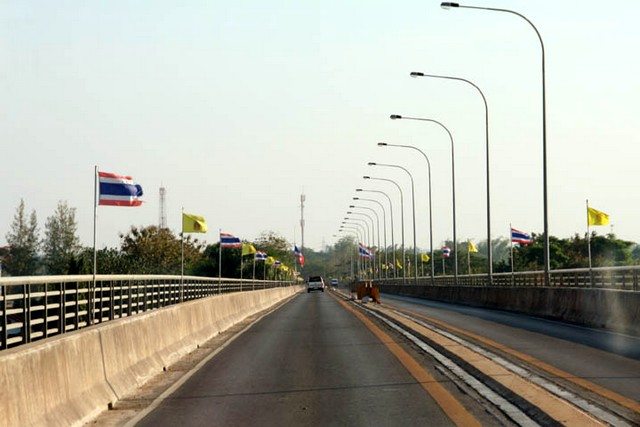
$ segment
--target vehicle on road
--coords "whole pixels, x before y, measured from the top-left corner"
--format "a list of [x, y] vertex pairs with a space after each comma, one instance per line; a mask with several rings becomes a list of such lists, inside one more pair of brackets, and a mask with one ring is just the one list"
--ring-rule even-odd
[[330, 284], [331, 282], [331, 286], [336, 287], [340, 284], [339, 283], [338, 279], [334, 278], [332, 280], [331, 278]]
[[321, 276], [310, 276], [307, 283], [307, 292], [310, 293], [311, 291], [315, 291], [320, 290], [318, 291], [324, 292], [325, 286], [323, 279]]

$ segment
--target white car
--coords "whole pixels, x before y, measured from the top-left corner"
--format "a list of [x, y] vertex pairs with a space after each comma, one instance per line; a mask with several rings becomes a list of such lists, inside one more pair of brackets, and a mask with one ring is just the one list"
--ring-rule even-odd
[[321, 276], [310, 276], [307, 283], [307, 292], [309, 293], [312, 291], [320, 290], [318, 291], [324, 292], [325, 286], [324, 282]]

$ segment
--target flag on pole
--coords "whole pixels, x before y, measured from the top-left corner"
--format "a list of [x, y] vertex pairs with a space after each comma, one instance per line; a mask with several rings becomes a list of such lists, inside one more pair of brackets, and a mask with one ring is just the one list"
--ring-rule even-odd
[[201, 216], [187, 213], [182, 213], [182, 233], [206, 233], [208, 229], [205, 218]]
[[242, 247], [242, 243], [240, 239], [228, 233], [220, 233], [220, 241], [221, 247], [226, 248], [240, 248]]
[[513, 243], [517, 243], [523, 245], [527, 245], [532, 243], [533, 241], [532, 237], [529, 234], [513, 228], [512, 226], [511, 228], [511, 240]]
[[588, 207], [587, 211], [588, 221], [588, 225], [594, 225], [598, 226], [607, 225], [610, 223], [609, 215], [603, 212], [590, 207]]
[[449, 258], [451, 254], [451, 250], [449, 247], [445, 246], [441, 248], [442, 252], [442, 257], [445, 258]]
[[396, 259], [396, 267], [399, 269], [403, 269], [403, 267], [401, 263], [400, 264], [399, 260]]
[[422, 255], [421, 253], [421, 260], [424, 264], [425, 263], [429, 262], [430, 258], [431, 257], [427, 254], [423, 253]]
[[472, 242], [469, 239], [468, 244], [468, 252], [471, 253], [478, 253], [478, 249], [476, 245]]
[[105, 172], [98, 172], [99, 188], [99, 205], [134, 207], [143, 204], [140, 198], [143, 194], [142, 187], [134, 182], [132, 177]]
[[266, 265], [271, 265], [275, 264], [276, 261], [274, 257], [269, 256], [265, 259]]
[[371, 249], [369, 249], [361, 243], [360, 242], [358, 248], [359, 254], [360, 256], [368, 259], [372, 258], [372, 254], [370, 250]]
[[304, 256], [301, 251], [299, 247], [296, 246], [298, 245], [294, 245], [294, 255], [296, 256], [297, 260], [301, 267], [304, 267], [305, 260]]
[[258, 261], [266, 261], [267, 259], [267, 254], [266, 252], [256, 251], [255, 256], [255, 260]]
[[279, 260], [275, 260], [273, 264], [276, 268], [279, 268], [282, 264], [283, 263]]
[[242, 243], [242, 256], [250, 255], [252, 254], [256, 254], [257, 252], [256, 248], [250, 243]]

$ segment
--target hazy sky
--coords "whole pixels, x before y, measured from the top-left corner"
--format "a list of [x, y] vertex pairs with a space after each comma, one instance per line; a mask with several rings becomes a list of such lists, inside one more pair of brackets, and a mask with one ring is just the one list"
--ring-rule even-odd
[[[263, 230], [274, 230], [292, 239], [299, 220], [299, 193], [306, 193], [306, 245], [317, 248], [332, 241], [356, 187], [379, 188], [394, 194], [392, 187], [363, 182], [362, 174], [393, 178], [405, 185], [406, 221], [410, 227], [409, 180], [398, 171], [365, 166], [368, 161], [399, 163], [415, 172], [419, 247], [428, 244], [426, 176], [424, 162], [411, 151], [375, 147], [378, 141], [421, 146], [433, 163], [434, 238], [437, 245], [451, 234], [450, 154], [446, 133], [429, 123], [388, 120], [392, 113], [439, 119], [452, 130], [456, 145], [459, 240], [486, 236], [484, 122], [481, 99], [471, 87], [454, 82], [409, 78], [410, 70], [467, 77], [480, 85], [488, 98], [490, 115], [493, 236], [507, 236], [509, 223], [525, 231], [542, 231], [542, 189], [540, 47], [534, 32], [525, 22], [512, 15], [468, 10], [441, 10], [438, 1], [335, 1], [42, 1], [16, 0], [0, 2], [0, 246], [21, 197], [37, 212], [42, 227], [60, 199], [76, 207], [82, 244], [91, 245], [94, 164], [105, 171], [132, 175], [144, 188], [146, 202], [142, 208], [99, 207], [98, 246], [117, 246], [119, 234], [131, 226], [158, 223], [158, 187], [166, 185], [169, 226], [178, 232], [181, 208], [206, 217], [210, 228], [206, 241], [216, 241], [218, 228], [251, 240]], [[639, 142], [640, 128], [640, 32], [637, 25], [640, 1], [619, 0], [614, 8], [601, 1], [566, 1], [482, 0], [468, 4], [516, 9], [530, 18], [541, 31], [547, 50], [548, 134], [550, 229], [552, 235], [565, 236], [585, 231], [585, 200], [611, 215], [616, 235], [640, 242]]]

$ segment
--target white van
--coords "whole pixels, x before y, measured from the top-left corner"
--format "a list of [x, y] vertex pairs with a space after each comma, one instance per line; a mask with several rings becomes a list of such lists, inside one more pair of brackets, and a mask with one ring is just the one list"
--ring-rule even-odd
[[310, 276], [307, 283], [307, 292], [310, 293], [311, 291], [315, 291], [318, 290], [324, 292], [325, 285], [322, 277], [320, 276]]

